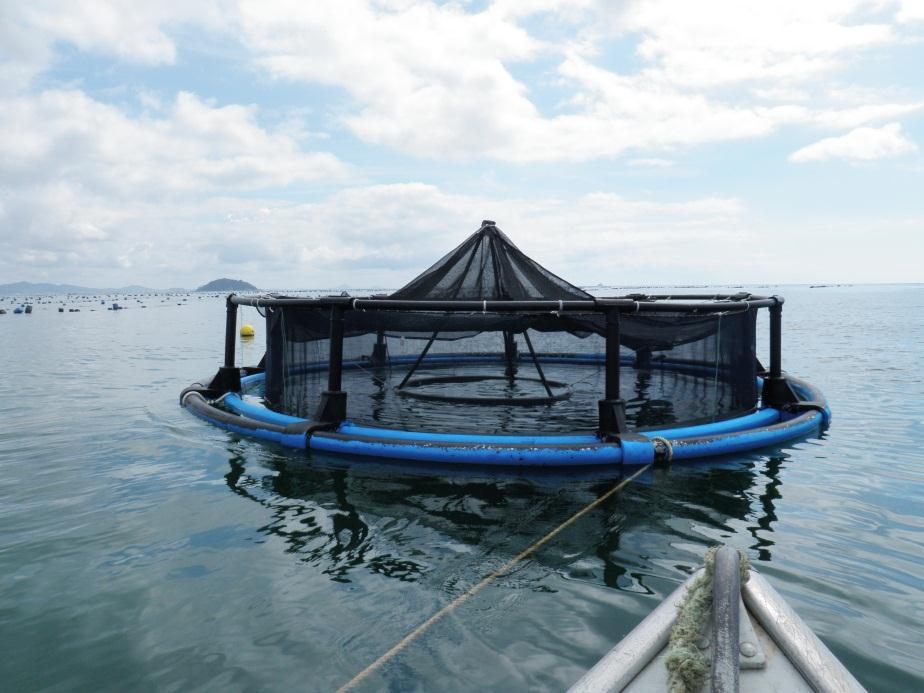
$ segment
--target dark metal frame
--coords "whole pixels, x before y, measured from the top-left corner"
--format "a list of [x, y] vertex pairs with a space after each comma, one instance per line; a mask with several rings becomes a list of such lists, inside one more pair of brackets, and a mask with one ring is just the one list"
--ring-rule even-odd
[[[417, 378], [408, 382], [401, 388], [396, 390], [400, 396], [409, 397], [421, 400], [460, 404], [532, 406], [546, 404], [571, 398], [572, 391], [569, 384], [543, 378], [517, 377], [517, 381], [541, 382], [546, 389], [547, 395], [540, 396], [500, 397], [474, 396], [470, 395], [460, 396], [448, 395], [440, 393], [428, 393], [416, 392], [414, 388], [435, 384], [483, 382], [489, 380], [501, 380], [508, 381], [512, 378], [507, 375], [454, 375]], [[552, 392], [553, 387], [559, 392]]]
[[[763, 405], [779, 408], [798, 402], [798, 398], [782, 373], [782, 297], [738, 294], [662, 294], [652, 295], [634, 294], [622, 297], [595, 298], [591, 300], [479, 301], [465, 300], [443, 301], [400, 300], [384, 298], [356, 298], [341, 296], [310, 298], [228, 295], [224, 363], [209, 388], [224, 392], [240, 389], [240, 373], [234, 366], [236, 319], [236, 306], [330, 308], [330, 348], [327, 390], [323, 391], [316, 419], [323, 422], [338, 422], [346, 419], [346, 394], [342, 390], [343, 321], [346, 310], [429, 312], [557, 313], [603, 313], [606, 317], [606, 379], [604, 398], [599, 401], [598, 422], [599, 433], [602, 437], [615, 438], [629, 435], [625, 421], [625, 402], [619, 398], [619, 323], [621, 313], [660, 312], [711, 313], [768, 308], [770, 315], [770, 368], [764, 375]], [[432, 342], [431, 338], [418, 361], [422, 360]], [[533, 353], [534, 360], [544, 382], [544, 376]]]
[[421, 364], [435, 341], [439, 331], [434, 331], [418, 357], [401, 382], [396, 388], [400, 390], [405, 387]]

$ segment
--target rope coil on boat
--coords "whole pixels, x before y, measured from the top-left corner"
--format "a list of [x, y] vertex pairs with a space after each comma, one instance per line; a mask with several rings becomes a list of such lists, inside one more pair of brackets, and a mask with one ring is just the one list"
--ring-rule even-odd
[[[708, 549], [704, 557], [704, 571], [694, 582], [678, 606], [676, 622], [671, 632], [665, 664], [668, 671], [668, 689], [670, 693], [694, 693], [701, 690], [706, 677], [710, 670], [710, 663], [708, 658], [698, 646], [703, 628], [711, 613], [713, 601], [713, 580], [715, 573], [715, 562], [716, 554], [721, 547], [715, 546]], [[738, 548], [739, 558], [740, 584], [744, 585], [748, 581], [750, 567], [747, 555]]]

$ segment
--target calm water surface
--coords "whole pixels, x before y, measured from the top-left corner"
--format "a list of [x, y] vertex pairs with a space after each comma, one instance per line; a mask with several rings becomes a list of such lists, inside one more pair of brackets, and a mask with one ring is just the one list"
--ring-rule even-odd
[[[425, 469], [319, 457], [242, 439], [200, 421], [178, 406], [177, 395], [189, 382], [214, 371], [222, 355], [223, 300], [193, 296], [122, 301], [131, 309], [114, 313], [87, 301], [79, 313], [57, 313], [56, 304], [36, 306], [34, 315], [0, 315], [0, 537], [0, 678], [3, 690], [330, 690], [344, 683], [435, 611], [612, 486], [619, 471], [574, 476]], [[583, 518], [514, 571], [477, 595], [364, 683], [360, 690], [558, 690], [567, 687], [647, 614], [698, 565], [707, 546], [724, 541], [740, 547], [862, 683], [874, 691], [924, 690], [924, 455], [924, 286], [878, 287], [760, 287], [784, 295], [784, 368], [817, 384], [829, 397], [835, 420], [822, 437], [738, 458], [680, 465], [650, 473]], [[257, 344], [243, 345], [245, 362], [257, 362], [262, 326], [252, 311], [244, 317], [259, 329]]]

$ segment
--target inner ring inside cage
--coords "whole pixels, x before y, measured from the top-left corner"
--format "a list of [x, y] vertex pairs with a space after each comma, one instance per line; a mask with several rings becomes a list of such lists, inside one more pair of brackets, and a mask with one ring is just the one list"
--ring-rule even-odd
[[[527, 377], [508, 375], [473, 374], [467, 375], [435, 376], [414, 378], [395, 388], [398, 395], [431, 402], [440, 402], [456, 404], [533, 406], [549, 404], [567, 399], [572, 396], [572, 390], [567, 383], [536, 377]], [[462, 394], [459, 390], [473, 384], [478, 386], [489, 385], [490, 389], [481, 388], [475, 392]], [[539, 383], [542, 393], [533, 394], [527, 387]], [[504, 394], [496, 394], [496, 381], [502, 381], [506, 387], [501, 388]], [[458, 386], [456, 390], [447, 392], [443, 386], [452, 385]], [[435, 385], [437, 389], [427, 391]]]

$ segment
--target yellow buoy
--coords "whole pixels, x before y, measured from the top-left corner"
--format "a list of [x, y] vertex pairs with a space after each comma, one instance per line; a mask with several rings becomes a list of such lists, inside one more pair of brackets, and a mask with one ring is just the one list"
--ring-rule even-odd
[[252, 325], [248, 324], [243, 324], [240, 329], [240, 337], [254, 337], [255, 331]]

